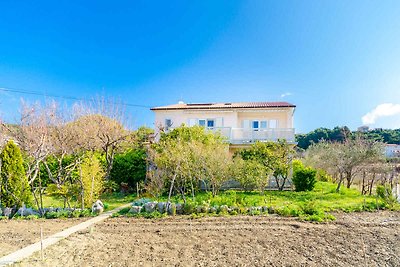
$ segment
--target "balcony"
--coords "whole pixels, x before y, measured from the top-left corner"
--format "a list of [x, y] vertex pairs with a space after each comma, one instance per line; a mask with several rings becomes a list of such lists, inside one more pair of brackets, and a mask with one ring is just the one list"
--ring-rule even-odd
[[242, 128], [222, 127], [215, 127], [211, 128], [206, 128], [213, 132], [218, 132], [223, 136], [227, 138], [230, 144], [249, 144], [253, 143], [257, 141], [276, 141], [279, 139], [286, 139], [287, 142], [291, 143], [295, 143], [295, 133], [294, 128], [285, 128], [263, 129]]

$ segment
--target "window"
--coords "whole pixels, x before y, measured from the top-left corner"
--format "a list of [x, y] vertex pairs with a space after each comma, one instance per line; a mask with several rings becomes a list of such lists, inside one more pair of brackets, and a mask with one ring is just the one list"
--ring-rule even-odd
[[208, 119], [207, 122], [207, 127], [214, 127], [214, 120], [212, 119]]
[[278, 128], [278, 120], [270, 120], [269, 123], [269, 128]]
[[254, 129], [258, 129], [259, 127], [259, 121], [253, 121], [252, 124], [252, 128]]
[[198, 122], [199, 126], [201, 126], [205, 127], [206, 125], [206, 120], [204, 119], [199, 119]]
[[265, 129], [267, 128], [267, 121], [260, 121], [260, 128]]
[[172, 120], [170, 119], [165, 119], [165, 127], [167, 131], [172, 125]]

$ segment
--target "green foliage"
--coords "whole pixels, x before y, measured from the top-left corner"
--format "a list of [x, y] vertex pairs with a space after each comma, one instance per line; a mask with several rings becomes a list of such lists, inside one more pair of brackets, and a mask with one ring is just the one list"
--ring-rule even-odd
[[196, 212], [196, 203], [190, 202], [192, 201], [188, 201], [184, 204], [183, 209], [183, 213], [189, 215]]
[[293, 157], [295, 153], [293, 146], [289, 144], [284, 140], [280, 140], [277, 142], [257, 142], [248, 149], [242, 150], [238, 152], [242, 159], [246, 160], [252, 160], [257, 161], [265, 167], [267, 177], [272, 173], [275, 178], [276, 183], [279, 190], [283, 190], [284, 187], [289, 175], [292, 166], [291, 162]]
[[272, 171], [267, 170], [264, 165], [258, 161], [253, 159], [249, 160], [243, 160], [237, 156], [234, 161], [234, 174], [235, 180], [239, 182], [244, 190], [249, 191], [256, 189], [260, 191], [260, 192], [264, 192], [265, 187], [268, 185], [269, 180], [269, 176]]
[[119, 186], [115, 181], [111, 180], [106, 180], [108, 181], [104, 181], [103, 186], [103, 193], [112, 194], [110, 193], [115, 193], [119, 188]]
[[99, 199], [100, 195], [103, 190], [103, 186], [104, 178], [105, 173], [102, 167], [98, 158], [94, 153], [88, 153], [85, 157], [80, 167], [81, 169], [81, 179], [83, 188], [84, 196], [83, 194], [84, 203], [85, 207], [91, 207], [94, 202]]
[[344, 126], [345, 127], [336, 127], [332, 129], [323, 128], [319, 128], [312, 131], [306, 134], [297, 134], [296, 137], [297, 145], [299, 148], [306, 149], [313, 143], [317, 143], [323, 140], [333, 142], [343, 142], [347, 138], [354, 138], [357, 134], [367, 140], [373, 141], [377, 141], [392, 144], [400, 144], [400, 129], [376, 129], [368, 131], [364, 133], [356, 132], [351, 132], [348, 127]]
[[75, 201], [75, 207], [76, 205], [79, 197], [81, 193], [81, 186], [78, 184], [68, 181], [62, 185], [53, 184], [49, 184], [46, 190], [48, 196], [54, 197], [57, 198], [62, 198], [64, 201], [64, 208], [66, 205], [71, 206], [71, 202]]
[[131, 149], [121, 154], [117, 154], [114, 159], [113, 166], [110, 173], [110, 178], [118, 184], [127, 183], [131, 187], [136, 187], [136, 183], [140, 182], [145, 180], [146, 176], [146, 151], [141, 148], [136, 149]]
[[347, 137], [351, 136], [351, 132], [347, 126], [343, 126], [345, 127], [336, 127], [332, 130], [327, 128], [318, 128], [311, 132], [306, 134], [297, 134], [296, 137], [297, 145], [298, 147], [303, 149], [307, 149], [311, 144], [320, 142], [321, 140], [337, 142], [343, 142]]
[[204, 127], [198, 126], [188, 127], [184, 125], [178, 127], [167, 133], [161, 133], [160, 144], [168, 140], [180, 140], [184, 142], [196, 141], [207, 145], [224, 142], [224, 138], [220, 134], [211, 132], [212, 131], [207, 131]]
[[383, 185], [378, 185], [376, 189], [376, 192], [377, 196], [383, 200], [384, 204], [390, 208], [392, 208], [396, 202], [396, 198], [395, 197], [392, 193], [392, 188], [387, 184]]
[[149, 152], [149, 164], [153, 167], [147, 178], [146, 185], [148, 192], [155, 196], [160, 196], [163, 192], [174, 193], [179, 193], [184, 199], [186, 194], [190, 192], [192, 196], [199, 190], [201, 184], [205, 185], [211, 190], [214, 195], [218, 192], [222, 184], [230, 178], [230, 166], [232, 162], [228, 146], [218, 134], [215, 134], [202, 127], [189, 127], [183, 126], [175, 129], [167, 134], [162, 134], [160, 142], [154, 144]]
[[134, 134], [139, 147], [143, 147], [145, 143], [149, 142], [150, 141], [150, 137], [153, 133], [154, 135], [154, 130], [150, 128], [142, 126], [137, 129]]
[[[50, 179], [49, 172], [50, 172], [52, 177], [56, 177], [61, 176], [64, 178], [71, 177], [72, 181], [73, 180], [78, 178], [78, 172], [75, 170], [71, 171], [72, 166], [74, 166], [74, 162], [76, 161], [77, 155], [70, 155], [66, 155], [59, 159], [52, 155], [47, 157], [44, 162], [40, 163], [40, 176], [42, 188], [54, 182]], [[34, 186], [38, 186], [38, 178], [34, 182]]]
[[20, 149], [12, 140], [8, 141], [0, 155], [0, 201], [3, 206], [10, 207], [17, 206], [17, 208], [22, 206], [23, 202], [27, 206], [31, 204], [32, 200], [32, 196], [28, 180], [25, 174], [25, 170], [23, 164], [23, 160]]
[[93, 216], [90, 209], [85, 209], [81, 210], [77, 209], [78, 210], [64, 210], [47, 212], [45, 215], [46, 220], [47, 219], [66, 218], [72, 218], [85, 217], [89, 217]]
[[326, 171], [322, 169], [318, 169], [317, 171], [317, 175], [316, 178], [318, 181], [325, 182], [332, 182], [333, 180], [332, 176], [329, 175]]
[[312, 167], [305, 167], [300, 163], [296, 162], [295, 166], [293, 169], [293, 176], [292, 180], [296, 191], [310, 191], [314, 188], [316, 181], [316, 176], [317, 172], [316, 170], [311, 168]]

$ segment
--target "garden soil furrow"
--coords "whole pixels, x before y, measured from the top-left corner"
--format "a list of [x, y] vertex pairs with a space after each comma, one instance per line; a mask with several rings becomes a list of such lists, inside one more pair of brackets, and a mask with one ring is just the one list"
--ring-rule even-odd
[[32, 221], [28, 220], [0, 220], [0, 257], [8, 254], [22, 248], [39, 241], [40, 239], [40, 228], [42, 228], [44, 238], [49, 236], [62, 230], [80, 223], [87, 220], [87, 218], [71, 218], [67, 219], [53, 219], [49, 220], [41, 219]]
[[[22, 262], [19, 266], [267, 266], [400, 266], [400, 222], [396, 222], [400, 217], [400, 212], [381, 212], [377, 213], [337, 214], [337, 222], [319, 224], [299, 221], [295, 219], [270, 216], [266, 217], [226, 217], [204, 218], [193, 220], [181, 217], [151, 220], [132, 218], [111, 218], [95, 226], [94, 230], [77, 233], [49, 248], [45, 252], [45, 261], [40, 261], [40, 255], [36, 254]], [[391, 221], [391, 224], [381, 224], [386, 221]]]

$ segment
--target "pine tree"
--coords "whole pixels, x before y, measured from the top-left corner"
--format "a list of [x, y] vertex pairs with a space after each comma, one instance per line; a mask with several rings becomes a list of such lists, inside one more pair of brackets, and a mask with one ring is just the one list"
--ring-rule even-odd
[[0, 199], [2, 206], [12, 207], [14, 206], [19, 207], [23, 205], [21, 204], [30, 205], [31, 204], [32, 196], [28, 182], [25, 172], [23, 164], [23, 159], [19, 148], [11, 139], [6, 145], [0, 155], [0, 162], [1, 166], [0, 173]]

